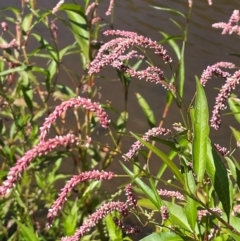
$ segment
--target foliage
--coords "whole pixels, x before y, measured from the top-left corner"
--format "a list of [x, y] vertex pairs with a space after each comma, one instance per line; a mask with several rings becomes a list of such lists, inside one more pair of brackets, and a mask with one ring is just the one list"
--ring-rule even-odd
[[[174, 9], [150, 6], [160, 11], [167, 11], [177, 18], [171, 21], [181, 30], [181, 34], [172, 36], [162, 31], [162, 39], [158, 42], [132, 32], [113, 29], [113, 15], [114, 0], [110, 1], [106, 16], [110, 15], [109, 23], [97, 14], [100, 1], [91, 3], [86, 0], [81, 4], [60, 2], [51, 10], [40, 9], [35, 0], [26, 1], [22, 0], [21, 8], [9, 7], [1, 9], [0, 68], [0, 146], [1, 163], [0, 176], [1, 181], [0, 192], [0, 240], [7, 240], [76, 240], [135, 240], [142, 228], [149, 227], [154, 230], [151, 234], [143, 233], [141, 240], [235, 240], [240, 241], [240, 208], [239, 199], [240, 177], [240, 165], [234, 155], [240, 143], [240, 131], [233, 127], [229, 127], [235, 139], [230, 151], [211, 140], [211, 127], [221, 132], [221, 112], [228, 102], [232, 116], [239, 122], [240, 107], [238, 98], [232, 93], [240, 79], [240, 72], [234, 64], [222, 62], [207, 67], [200, 78], [196, 77], [196, 92], [189, 106], [185, 102], [185, 51], [188, 35], [188, 25], [191, 20], [193, 4], [190, 0], [187, 14]], [[129, 130], [127, 124], [130, 118], [128, 104], [131, 93], [129, 88], [134, 78], [162, 85], [166, 90], [166, 102], [161, 121], [157, 124], [156, 114], [142, 94], [136, 93], [136, 98], [150, 129], [143, 135], [136, 135]], [[99, 73], [105, 66], [113, 66], [124, 91], [123, 101], [124, 110], [118, 110], [109, 102], [97, 103], [102, 91], [97, 84], [98, 78], [107, 79]], [[208, 100], [204, 87], [212, 76], [224, 79], [225, 83], [219, 91], [212, 114], [210, 114]], [[235, 33], [239, 35], [240, 12], [235, 9], [228, 23], [214, 23], [213, 27], [222, 28], [224, 33]], [[172, 123], [171, 129], [163, 128], [166, 117], [174, 103], [179, 110], [179, 115], [182, 119], [181, 123]], [[63, 47], [58, 36], [59, 32], [58, 25], [64, 28], [64, 32], [73, 38], [73, 43]], [[102, 181], [112, 184], [116, 178], [121, 178], [122, 184], [114, 187], [115, 192], [110, 195], [102, 185]], [[154, 53], [165, 64], [164, 71], [151, 61], [149, 51]], [[69, 57], [79, 58], [79, 69], [75, 72], [67, 62]], [[123, 152], [125, 139], [130, 136], [136, 140], [127, 153]], [[100, 32], [105, 28], [104, 35], [111, 36], [107, 43], [100, 42]], [[176, 54], [176, 58], [171, 57], [163, 45], [165, 43]], [[37, 31], [39, 27], [46, 29], [50, 35], [43, 36]], [[63, 84], [58, 79], [64, 73], [69, 79]], [[119, 172], [112, 171], [112, 162], [117, 163]], [[133, 226], [133, 221], [127, 222], [128, 215], [139, 225]], [[169, 67], [171, 73], [168, 77], [165, 72]], [[153, 159], [155, 163], [153, 171], [151, 164]], [[160, 189], [159, 185], [165, 185], [166, 189]], [[125, 174], [120, 174], [120, 167]], [[104, 134], [99, 135], [104, 128]], [[64, 182], [65, 186], [59, 191]], [[169, 178], [164, 177], [165, 172]]]

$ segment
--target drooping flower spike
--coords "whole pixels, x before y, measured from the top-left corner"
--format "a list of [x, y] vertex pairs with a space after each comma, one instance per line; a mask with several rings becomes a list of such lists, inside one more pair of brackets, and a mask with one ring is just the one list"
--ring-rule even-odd
[[213, 108], [212, 115], [211, 119], [210, 120], [211, 126], [216, 130], [218, 130], [221, 124], [220, 111], [225, 109], [227, 107], [225, 103], [226, 101], [230, 96], [232, 92], [235, 88], [238, 83], [239, 85], [240, 77], [240, 70], [237, 70], [232, 76], [228, 77], [225, 83], [220, 90], [218, 95], [216, 98], [215, 104]]
[[[160, 135], [166, 135], [172, 132], [171, 131], [171, 130], [163, 128], [158, 127], [154, 127], [146, 132], [142, 138], [145, 141], [149, 141], [150, 137], [154, 137]], [[126, 162], [134, 158], [139, 150], [143, 145], [140, 141], [136, 141], [131, 147], [127, 153], [122, 156]]]
[[91, 228], [96, 226], [99, 220], [103, 219], [105, 217], [110, 213], [114, 211], [118, 211], [119, 212], [121, 216], [126, 216], [128, 213], [127, 205], [123, 202], [110, 202], [103, 205], [95, 212], [88, 217], [89, 218], [85, 220], [79, 229], [77, 229], [77, 230], [73, 236], [67, 237], [62, 238], [61, 241], [79, 241], [79, 239], [85, 235], [85, 233], [89, 232]]
[[203, 72], [201, 76], [200, 81], [203, 86], [205, 86], [208, 80], [212, 78], [213, 76], [220, 77], [224, 79], [226, 79], [231, 76], [231, 74], [220, 69], [221, 68], [226, 68], [231, 69], [235, 68], [235, 65], [233, 63], [227, 62], [219, 62], [211, 66], [208, 66]]
[[49, 210], [47, 217], [47, 227], [51, 226], [53, 220], [56, 216], [58, 212], [63, 206], [67, 199], [68, 194], [72, 191], [75, 186], [81, 182], [88, 181], [97, 180], [101, 181], [105, 180], [109, 180], [114, 177], [114, 173], [112, 172], [108, 172], [102, 171], [94, 170], [92, 171], [84, 172], [78, 175], [74, 175], [71, 179], [67, 181], [66, 185], [62, 188], [58, 198]]
[[22, 173], [25, 171], [30, 164], [33, 159], [42, 155], [46, 155], [47, 154], [55, 149], [60, 146], [66, 147], [68, 145], [76, 144], [78, 143], [78, 139], [75, 135], [71, 134], [68, 134], [64, 136], [57, 136], [45, 142], [41, 142], [30, 150], [25, 153], [23, 157], [18, 160], [14, 167], [11, 168], [7, 176], [7, 180], [4, 181], [0, 187], [0, 196], [5, 196], [14, 186], [17, 182]]
[[104, 66], [110, 65], [122, 71], [124, 71], [132, 77], [140, 79], [145, 79], [149, 81], [162, 84], [166, 88], [175, 93], [175, 89], [173, 85], [168, 83], [165, 79], [162, 70], [157, 67], [151, 66], [144, 70], [137, 71], [123, 64], [123, 61], [135, 57], [141, 59], [144, 57], [135, 51], [130, 51], [129, 53], [125, 53], [128, 48], [135, 46], [146, 48], [154, 49], [154, 53], [158, 55], [163, 59], [165, 63], [170, 63], [172, 60], [165, 49], [155, 41], [143, 36], [137, 34], [133, 32], [116, 30], [109, 30], [103, 33], [106, 35], [113, 35], [120, 36], [108, 42], [101, 46], [96, 57], [88, 66], [90, 75], [92, 74], [99, 73]]
[[221, 22], [213, 24], [212, 27], [217, 28], [222, 28], [222, 34], [227, 34], [237, 33], [235, 34], [240, 35], [240, 26], [238, 24], [240, 20], [240, 14], [239, 10], [234, 10], [228, 22], [227, 23]]
[[82, 107], [93, 112], [98, 118], [99, 121], [102, 126], [102, 127], [107, 128], [110, 122], [110, 120], [107, 115], [105, 111], [102, 109], [101, 105], [88, 99], [81, 97], [76, 97], [78, 98], [73, 98], [69, 100], [63, 102], [55, 108], [55, 110], [46, 118], [44, 123], [43, 125], [40, 129], [40, 141], [44, 141], [47, 134], [51, 126], [56, 120], [60, 115], [68, 109], [74, 107]]

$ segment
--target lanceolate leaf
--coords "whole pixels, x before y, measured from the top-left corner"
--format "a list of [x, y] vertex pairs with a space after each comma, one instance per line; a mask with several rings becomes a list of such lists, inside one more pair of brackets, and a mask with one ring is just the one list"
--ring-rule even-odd
[[16, 220], [15, 220], [17, 223], [19, 227], [19, 229], [21, 233], [24, 240], [29, 241], [39, 241], [39, 240], [36, 235], [33, 231], [33, 228], [31, 228], [27, 226]]
[[161, 200], [159, 195], [157, 194], [148, 186], [139, 178], [133, 173], [122, 163], [121, 164], [123, 168], [127, 173], [127, 174], [131, 176], [131, 177], [147, 197], [155, 206], [158, 210], [160, 210], [161, 204]]
[[229, 98], [228, 101], [229, 106], [236, 120], [240, 123], [240, 105], [239, 100], [238, 102], [236, 98]]
[[80, 5], [74, 4], [62, 4], [59, 9], [60, 10], [65, 10], [68, 16], [70, 23], [70, 24], [67, 22], [63, 20], [63, 21], [70, 29], [74, 35], [74, 36], [80, 47], [82, 52], [81, 55], [82, 57], [83, 67], [86, 68], [86, 63], [90, 62], [89, 55], [89, 42], [90, 34], [87, 23], [87, 20], [84, 12]]
[[154, 153], [165, 162], [170, 169], [174, 174], [178, 180], [183, 186], [184, 184], [184, 179], [181, 173], [176, 165], [169, 159], [167, 155], [166, 155], [160, 150], [154, 146], [138, 137], [138, 136], [132, 133], [131, 134], [146, 147]]
[[182, 12], [172, 8], [166, 8], [154, 6], [150, 6], [152, 7], [159, 10], [171, 12], [179, 15], [183, 17], [183, 18], [187, 18], [186, 17]]
[[208, 105], [205, 93], [203, 88], [200, 83], [198, 79], [196, 79], [197, 91], [195, 104], [194, 121], [194, 129], [193, 150], [193, 164], [194, 170], [197, 175], [198, 182], [202, 182], [206, 168], [206, 162], [207, 144], [209, 132], [209, 124], [208, 119], [209, 121]]
[[162, 44], [166, 42], [170, 43], [169, 44], [172, 48], [177, 56], [178, 60], [180, 60], [181, 56], [180, 48], [179, 47], [175, 40], [175, 39], [179, 39], [182, 40], [183, 38], [183, 37], [178, 35], [174, 36], [170, 36], [166, 33], [162, 31], [159, 32], [163, 35], [164, 39], [159, 42], [161, 44]]
[[207, 161], [206, 165], [207, 169], [206, 169], [211, 181], [214, 185], [214, 188], [218, 196], [218, 197], [222, 204], [224, 210], [228, 218], [231, 210], [231, 200], [229, 188], [229, 179], [226, 167], [224, 165], [221, 159], [218, 155], [216, 151], [212, 149], [210, 141], [208, 141], [207, 156]]
[[153, 233], [142, 239], [139, 241], [183, 241], [184, 239], [178, 235], [174, 233], [168, 232], [163, 232], [161, 233]]
[[151, 128], [155, 126], [155, 120], [154, 113], [150, 107], [145, 99], [138, 93], [136, 93], [137, 99], [139, 104], [143, 111], [145, 116], [147, 119], [148, 123]]

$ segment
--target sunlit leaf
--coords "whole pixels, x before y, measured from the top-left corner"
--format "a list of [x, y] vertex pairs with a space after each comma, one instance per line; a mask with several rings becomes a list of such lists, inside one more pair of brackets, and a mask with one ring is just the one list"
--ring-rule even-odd
[[72, 32], [82, 51], [81, 55], [83, 64], [83, 68], [86, 68], [86, 64], [90, 62], [89, 54], [89, 42], [90, 34], [84, 10], [82, 9], [80, 5], [74, 4], [62, 4], [59, 9], [59, 10], [63, 10], [67, 13], [69, 20], [69, 22], [62, 20], [70, 29]]
[[36, 235], [33, 231], [33, 228], [31, 228], [23, 224], [16, 220], [15, 220], [19, 227], [19, 229], [24, 239], [24, 240], [29, 241], [39, 241], [38, 237]]
[[155, 6], [150, 6], [152, 7], [159, 10], [171, 12], [178, 15], [183, 16], [181, 17], [186, 18], [186, 16], [181, 12], [175, 9], [171, 8], [166, 8]]
[[136, 93], [136, 98], [137, 96], [138, 103], [140, 106], [146, 118], [148, 123], [151, 128], [154, 127], [155, 127], [156, 123], [154, 113], [150, 106], [148, 104], [146, 100], [138, 93]]
[[157, 209], [160, 210], [161, 205], [161, 201], [159, 195], [156, 196], [153, 190], [143, 182], [140, 178], [136, 177], [134, 173], [132, 173], [122, 162], [121, 164], [123, 168], [131, 177], [138, 186], [143, 192], [150, 200]]
[[209, 121], [208, 105], [205, 93], [203, 88], [200, 83], [198, 79], [196, 79], [197, 91], [195, 103], [194, 122], [194, 129], [193, 150], [193, 164], [194, 170], [197, 176], [198, 182], [202, 182], [205, 172], [206, 168], [207, 144], [209, 132], [209, 126], [208, 119]]
[[142, 241], [183, 241], [185, 240], [178, 235], [174, 233], [168, 232], [163, 233], [165, 232], [161, 233], [153, 233], [149, 235], [142, 239], [139, 240]]
[[229, 216], [231, 209], [231, 205], [229, 185], [229, 179], [226, 167], [224, 165], [221, 159], [218, 155], [216, 151], [212, 149], [210, 141], [208, 141], [207, 148], [207, 157], [206, 170], [214, 186], [216, 192], [220, 201], [221, 201], [224, 211], [226, 212], [227, 216]]
[[184, 185], [184, 181], [183, 177], [181, 173], [175, 164], [170, 160], [166, 154], [165, 154], [160, 150], [154, 146], [140, 138], [136, 135], [132, 133], [131, 134], [146, 147], [158, 156], [161, 160], [165, 162], [170, 169], [174, 174], [180, 183]]

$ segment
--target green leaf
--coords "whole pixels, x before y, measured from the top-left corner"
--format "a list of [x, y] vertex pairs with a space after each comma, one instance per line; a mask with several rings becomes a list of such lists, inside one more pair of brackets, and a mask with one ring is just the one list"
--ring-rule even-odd
[[67, 13], [69, 20], [70, 24], [63, 20], [64, 23], [69, 27], [72, 32], [82, 51], [81, 54], [84, 69], [86, 68], [86, 64], [90, 62], [89, 54], [89, 44], [90, 34], [84, 10], [82, 9], [80, 5], [74, 4], [62, 4], [59, 9], [59, 10], [63, 10]]
[[206, 164], [207, 169], [206, 170], [211, 180], [214, 185], [214, 188], [222, 205], [224, 210], [228, 217], [230, 213], [231, 209], [231, 205], [229, 185], [229, 179], [226, 167], [224, 165], [221, 159], [218, 155], [216, 151], [212, 149], [210, 141], [208, 142], [207, 151], [207, 166]]
[[230, 130], [231, 129], [236, 141], [239, 142], [240, 140], [240, 131], [238, 131], [234, 128], [230, 126]]
[[39, 43], [40, 45], [40, 49], [42, 49], [47, 50], [49, 54], [49, 58], [53, 59], [54, 61], [58, 62], [58, 56], [55, 50], [52, 45], [47, 42], [42, 36], [34, 33], [32, 33], [32, 36], [36, 38], [36, 39]]
[[0, 76], [4, 76], [15, 72], [18, 72], [30, 70], [33, 68], [30, 66], [22, 65], [20, 66], [19, 66], [15, 68], [8, 69], [4, 71], [0, 72]]
[[228, 99], [228, 103], [233, 115], [234, 115], [235, 119], [240, 123], [240, 105], [239, 100], [233, 97], [229, 98]]
[[156, 196], [154, 191], [148, 186], [139, 178], [133, 173], [122, 163], [121, 164], [123, 168], [126, 172], [129, 176], [130, 175], [133, 180], [143, 192], [155, 206], [158, 209], [156, 210], [160, 210], [161, 204], [161, 200], [159, 195]]
[[142, 239], [139, 241], [183, 241], [185, 240], [178, 235], [174, 233], [168, 232], [164, 232], [162, 233], [153, 233]]
[[178, 180], [183, 186], [184, 184], [184, 179], [181, 173], [175, 164], [169, 159], [167, 155], [166, 155], [160, 150], [151, 144], [143, 140], [136, 135], [132, 133], [131, 134], [146, 147], [152, 151], [154, 153], [161, 159], [164, 161], [174, 174]]
[[20, 10], [18, 8], [14, 7], [10, 6], [12, 7], [8, 7], [2, 8], [1, 7], [0, 12], [5, 11], [9, 11], [13, 12], [16, 18], [19, 18]]
[[30, 111], [33, 112], [33, 93], [32, 89], [29, 89], [29, 87], [22, 86], [22, 91], [24, 99]]
[[[122, 230], [117, 226], [116, 225], [113, 220], [113, 215], [111, 214], [110, 214], [106, 216], [104, 220], [105, 220], [108, 234], [110, 239], [110, 241], [119, 241], [123, 240], [122, 237]], [[114, 216], [118, 215], [117, 214], [115, 215]]]
[[138, 103], [140, 106], [144, 114], [147, 119], [148, 123], [151, 128], [156, 126], [156, 123], [153, 110], [150, 107], [145, 99], [138, 93], [136, 93], [136, 98], [137, 96]]
[[[164, 204], [167, 206], [170, 216], [169, 214], [169, 219], [172, 224], [180, 227], [187, 230], [192, 231], [192, 230], [189, 224], [185, 213], [184, 212], [184, 208], [174, 203], [166, 202], [165, 200]], [[194, 227], [195, 229], [195, 226]]]
[[207, 99], [204, 90], [196, 76], [197, 93], [196, 94], [195, 106], [194, 119], [195, 119], [194, 124], [194, 129], [193, 150], [193, 165], [195, 173], [196, 173], [198, 182], [202, 182], [205, 172], [206, 168], [207, 144], [209, 132], [209, 122], [208, 124], [209, 119], [208, 106]]
[[179, 61], [181, 58], [181, 52], [179, 47], [175, 40], [176, 39], [178, 39], [182, 40], [183, 38], [183, 37], [178, 35], [174, 36], [170, 36], [166, 33], [162, 31], [159, 32], [164, 36], [164, 37], [165, 38], [158, 43], [162, 44], [166, 42], [168, 42], [170, 46], [171, 46], [175, 53]]
[[117, 131], [121, 133], [126, 131], [126, 123], [128, 119], [128, 114], [127, 112], [123, 112], [121, 113], [120, 113], [119, 117], [116, 123]]
[[23, 224], [16, 220], [15, 220], [19, 227], [20, 233], [22, 234], [25, 241], [39, 241], [38, 237], [36, 235], [33, 231], [33, 228], [31, 228]]
[[32, 13], [30, 13], [26, 15], [25, 16], [23, 20], [21, 25], [22, 27], [22, 29], [26, 35], [27, 37], [27, 32], [28, 32], [31, 26], [32, 17]]
[[155, 6], [150, 6], [152, 7], [159, 10], [171, 12], [178, 15], [183, 16], [181, 17], [186, 18], [186, 16], [181, 12], [175, 9], [171, 8], [166, 8]]
[[67, 100], [73, 97], [76, 97], [76, 95], [72, 90], [72, 89], [65, 85], [56, 85], [55, 92], [53, 93], [53, 97], [57, 99], [63, 100]]
[[186, 42], [184, 40], [182, 44], [181, 54], [179, 62], [179, 71], [178, 75], [179, 79], [179, 93], [181, 98], [183, 98], [184, 87], [185, 79], [185, 46]]
[[190, 226], [192, 230], [195, 230], [195, 228], [197, 221], [197, 203], [192, 199], [188, 197], [187, 198], [187, 206], [186, 204], [184, 208], [186, 215], [186, 217]]
[[139, 206], [152, 210], [157, 210], [155, 205], [148, 199], [144, 198], [140, 199], [137, 201], [138, 206]]
[[79, 209], [77, 199], [76, 199], [73, 206], [72, 207], [67, 213], [63, 213], [63, 221], [64, 233], [68, 236], [73, 235], [75, 232], [77, 227], [78, 213]]
[[235, 181], [237, 181], [237, 167], [233, 160], [231, 160], [231, 157], [225, 157], [226, 162], [227, 161], [230, 172]]

